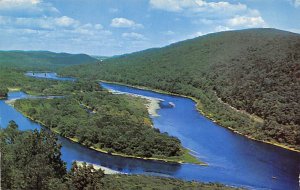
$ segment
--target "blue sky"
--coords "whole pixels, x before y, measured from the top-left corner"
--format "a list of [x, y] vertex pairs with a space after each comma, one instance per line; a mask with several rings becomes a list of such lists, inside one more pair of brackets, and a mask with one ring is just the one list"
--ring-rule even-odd
[[46, 50], [58, 52], [83, 53], [95, 55], [114, 55], [132, 52], [154, 47], [159, 47], [183, 40], [214, 32], [247, 28], [270, 27], [300, 33], [300, 0], [0, 0], [0, 50]]

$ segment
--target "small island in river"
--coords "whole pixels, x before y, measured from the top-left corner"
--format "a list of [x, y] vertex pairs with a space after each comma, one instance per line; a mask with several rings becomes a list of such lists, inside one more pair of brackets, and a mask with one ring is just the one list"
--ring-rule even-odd
[[[182, 147], [178, 138], [169, 136], [152, 127], [152, 122], [149, 114], [156, 117], [156, 111], [159, 107], [159, 100], [147, 97], [138, 97], [133, 95], [121, 94], [113, 94], [103, 89], [96, 83], [81, 80], [69, 82], [64, 80], [60, 82], [65, 85], [65, 89], [71, 89], [64, 97], [51, 99], [46, 99], [40, 98], [22, 99], [14, 101], [14, 107], [31, 119], [40, 123], [51, 130], [60, 135], [95, 150], [108, 154], [125, 157], [179, 163], [193, 163], [203, 165], [207, 165], [198, 159], [190, 154], [188, 150]], [[93, 115], [81, 106], [83, 105], [93, 111]]]

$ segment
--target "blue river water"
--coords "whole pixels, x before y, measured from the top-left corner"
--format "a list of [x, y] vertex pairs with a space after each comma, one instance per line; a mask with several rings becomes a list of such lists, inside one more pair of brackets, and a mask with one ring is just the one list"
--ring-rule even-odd
[[73, 81], [77, 80], [76, 79], [69, 77], [61, 77], [56, 74], [57, 73], [49, 72], [34, 72], [30, 71], [30, 72], [25, 73], [25, 75], [30, 77], [43, 79], [58, 80]]
[[[76, 160], [83, 161], [100, 165], [116, 170], [127, 173], [157, 175], [174, 177], [187, 180], [193, 180], [205, 182], [218, 182], [230, 185], [246, 187], [253, 189], [270, 189], [295, 190], [299, 189], [300, 157], [299, 153], [289, 151], [275, 146], [254, 141], [239, 135], [219, 126], [203, 116], [196, 110], [195, 103], [191, 99], [148, 91], [115, 84], [101, 83], [101, 86], [107, 89], [128, 93], [163, 99], [165, 103], [172, 102], [176, 106], [169, 107], [163, 106], [158, 111], [159, 117], [152, 117], [155, 128], [159, 128], [161, 132], [167, 132], [171, 135], [178, 137], [181, 141], [183, 146], [191, 150], [195, 156], [209, 164], [209, 166], [202, 166], [191, 164], [173, 164], [154, 161], [149, 161], [113, 156], [97, 152], [70, 141], [61, 137], [58, 138], [62, 144], [62, 158], [67, 164], [69, 169], [72, 162]], [[28, 119], [3, 100], [0, 100], [0, 126], [5, 127], [10, 120], [15, 120], [22, 130], [41, 129], [40, 125]], [[25, 98], [28, 96], [21, 92], [10, 92], [8, 99]]]

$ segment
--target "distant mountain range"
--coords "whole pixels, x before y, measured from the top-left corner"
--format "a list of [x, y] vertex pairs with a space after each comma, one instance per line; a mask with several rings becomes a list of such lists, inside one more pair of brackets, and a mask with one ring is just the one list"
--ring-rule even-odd
[[82, 65], [69, 68], [62, 73], [79, 77], [89, 77], [95, 79], [102, 79], [163, 90], [169, 92], [194, 97], [198, 102], [198, 108], [203, 111], [206, 116], [214, 120], [223, 126], [239, 132], [256, 139], [288, 146], [300, 150], [300, 35], [274, 29], [250, 29], [246, 30], [222, 32], [207, 35], [177, 43], [161, 48], [156, 48], [103, 60], [103, 64]]
[[55, 53], [47, 51], [0, 51], [0, 67], [5, 67], [9, 66], [10, 67], [14, 66], [18, 68], [27, 68], [29, 67], [34, 69], [37, 68], [51, 68], [55, 67], [75, 65], [80, 64], [96, 62], [98, 61], [97, 59], [85, 54], [77, 54], [59, 53]]
[[102, 56], [92, 55], [91, 57], [95, 58], [99, 60], [104, 60], [110, 58], [107, 56]]

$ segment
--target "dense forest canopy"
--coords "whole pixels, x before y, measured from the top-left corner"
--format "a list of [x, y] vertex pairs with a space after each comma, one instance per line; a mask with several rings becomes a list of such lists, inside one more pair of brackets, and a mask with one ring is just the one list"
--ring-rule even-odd
[[215, 120], [223, 126], [228, 127], [257, 139], [272, 142], [279, 143], [300, 149], [300, 58], [300, 35], [288, 32], [272, 29], [251, 29], [238, 31], [222, 32], [203, 36], [193, 39], [173, 44], [163, 48], [152, 49], [108, 59], [99, 64], [74, 66], [72, 69], [62, 70], [62, 74], [95, 79], [101, 79], [148, 87], [174, 93], [191, 96], [199, 100], [198, 107], [209, 117]]
[[3, 98], [7, 97], [8, 92], [8, 88], [3, 86], [0, 86], [0, 99]]
[[159, 130], [155, 130], [151, 127], [152, 123], [145, 105], [146, 101], [141, 99], [130, 97], [126, 95], [114, 95], [106, 91], [100, 91], [94, 92], [83, 92], [62, 98], [51, 99], [19, 100], [14, 103], [15, 107], [20, 110], [28, 116], [36, 120], [40, 121], [46, 126], [64, 136], [70, 138], [75, 139], [80, 143], [89, 147], [97, 148], [112, 153], [121, 153], [127, 155], [146, 157], [166, 158], [180, 156], [184, 154], [180, 142], [177, 138], [167, 136], [167, 134], [161, 134]]
[[100, 189], [107, 190], [146, 189], [170, 189], [197, 189], [210, 190], [215, 189], [223, 190], [235, 189], [218, 184], [206, 184], [194, 182], [185, 182], [180, 180], [155, 177], [147, 177], [139, 175], [104, 175], [104, 171], [95, 169], [92, 165], [84, 164], [80, 166], [74, 162], [70, 171], [66, 171], [66, 165], [61, 158], [61, 146], [54, 135], [50, 132], [45, 130], [37, 131], [19, 131], [16, 123], [12, 120], [5, 129], [0, 128], [1, 162], [1, 188], [8, 190], [27, 190], [31, 189], [40, 190], [96, 190]]
[[13, 68], [11, 67], [18, 68], [32, 68], [33, 70], [41, 68], [48, 68], [46, 69], [56, 68], [62, 66], [67, 66], [88, 63], [97, 62], [97, 59], [85, 54], [77, 54], [59, 53], [55, 53], [47, 51], [0, 51], [0, 68]]
[[[63, 88], [61, 84], [68, 83], [66, 82], [43, 80], [38, 80], [25, 76], [24, 73], [28, 71], [54, 71], [59, 68], [73, 65], [89, 63], [94, 63], [98, 61], [96, 59], [84, 54], [78, 54], [56, 53], [45, 51], [0, 51], [0, 97], [3, 96], [5, 97], [7, 92], [7, 88], [17, 88], [27, 92], [30, 92], [36, 94], [45, 94], [49, 93], [58, 94], [68, 91]], [[52, 88], [51, 92], [49, 92], [48, 88]]]

